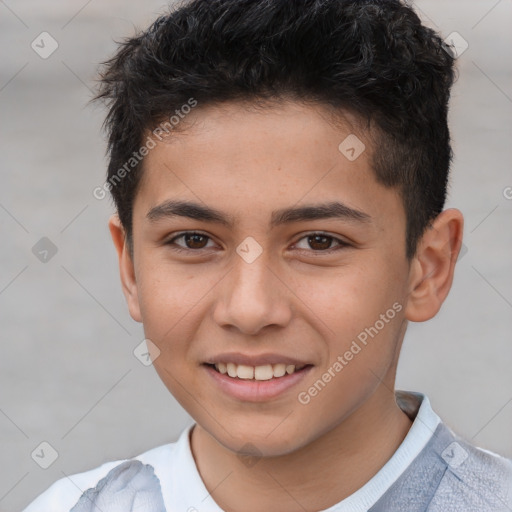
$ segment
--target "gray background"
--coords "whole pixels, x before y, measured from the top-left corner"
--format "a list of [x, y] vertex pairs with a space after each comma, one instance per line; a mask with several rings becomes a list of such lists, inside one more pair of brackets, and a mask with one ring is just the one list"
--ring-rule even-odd
[[[159, 380], [153, 369], [142, 365], [131, 353], [143, 338], [142, 328], [129, 317], [119, 282], [116, 257], [106, 225], [112, 206], [109, 199], [95, 200], [91, 190], [103, 183], [106, 164], [101, 126], [104, 112], [98, 107], [87, 106], [97, 64], [112, 53], [115, 41], [144, 27], [166, 8], [162, 2], [83, 1], [0, 1], [1, 72], [0, 77], [1, 139], [0, 228], [1, 232], [0, 301], [2, 356], [0, 360], [0, 433], [1, 437], [0, 512], [19, 510], [58, 478], [98, 466], [103, 462], [133, 456], [152, 447], [174, 440], [190, 420]], [[478, 445], [512, 457], [512, 232], [511, 225], [512, 193], [511, 156], [512, 100], [510, 55], [512, 6], [511, 0], [462, 1], [418, 0], [415, 4], [425, 22], [446, 36], [456, 30], [470, 46], [458, 59], [460, 76], [453, 92], [451, 120], [455, 158], [448, 205], [461, 208], [466, 220], [464, 242], [468, 250], [459, 262], [451, 293], [437, 318], [422, 324], [410, 324], [399, 366], [397, 388], [427, 392], [436, 411], [454, 429]], [[48, 59], [41, 59], [30, 44], [42, 31], [48, 31], [60, 46]], [[45, 471], [30, 456], [43, 440], [51, 444], [58, 453], [56, 461]], [[42, 237], [49, 237], [58, 252], [44, 264], [31, 251]]]

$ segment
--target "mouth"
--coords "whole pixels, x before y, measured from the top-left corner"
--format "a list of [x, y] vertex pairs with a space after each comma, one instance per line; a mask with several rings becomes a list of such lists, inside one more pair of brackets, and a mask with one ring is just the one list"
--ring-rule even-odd
[[220, 363], [204, 363], [222, 375], [226, 375], [230, 378], [244, 380], [267, 381], [273, 379], [279, 379], [300, 371], [308, 366], [313, 366], [308, 364], [298, 365], [281, 363], [275, 364], [269, 364], [254, 366], [232, 363], [218, 362]]
[[297, 386], [313, 368], [313, 364], [289, 364], [285, 363], [265, 364], [254, 366], [229, 362], [217, 362], [215, 363], [206, 363], [202, 365], [206, 370], [214, 386], [224, 394], [239, 401], [248, 402], [262, 402], [283, 396], [288, 391]]

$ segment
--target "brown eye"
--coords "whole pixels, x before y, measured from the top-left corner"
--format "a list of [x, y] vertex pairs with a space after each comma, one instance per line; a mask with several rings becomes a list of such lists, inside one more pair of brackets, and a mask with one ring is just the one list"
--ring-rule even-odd
[[[169, 240], [166, 244], [172, 246], [173, 249], [177, 251], [198, 251], [202, 249], [209, 248], [211, 247], [207, 245], [210, 240], [210, 237], [201, 233], [193, 232], [185, 232]], [[181, 243], [177, 243], [178, 239], [183, 241]]]
[[[301, 238], [295, 245], [298, 249], [316, 252], [327, 252], [333, 250], [337, 250], [349, 246], [349, 244], [338, 238], [322, 233], [314, 233]], [[302, 243], [302, 247], [299, 245]]]
[[325, 250], [330, 248], [333, 238], [323, 235], [313, 235], [308, 237], [308, 242], [311, 248], [315, 250]]
[[204, 235], [193, 233], [195, 234], [185, 234], [184, 237], [185, 242], [188, 248], [195, 249], [201, 249], [205, 247], [208, 239], [208, 237]]

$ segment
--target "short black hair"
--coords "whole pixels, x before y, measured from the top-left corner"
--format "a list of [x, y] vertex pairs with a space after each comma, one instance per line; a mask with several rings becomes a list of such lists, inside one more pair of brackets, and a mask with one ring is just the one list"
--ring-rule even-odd
[[455, 74], [453, 57], [437, 33], [424, 25], [411, 7], [401, 0], [186, 0], [175, 4], [146, 30], [120, 43], [115, 56], [103, 63], [96, 98], [105, 100], [109, 108], [104, 125], [108, 133], [109, 160], [107, 182], [131, 250], [133, 205], [143, 170], [141, 155], [134, 155], [144, 143], [147, 133], [175, 113], [180, 115], [184, 105], [213, 105], [231, 101], [263, 102], [290, 99], [326, 106], [334, 113], [348, 112], [365, 121], [374, 142], [371, 165], [378, 183], [399, 189], [406, 215], [406, 256], [413, 257], [423, 232], [443, 209], [452, 154], [447, 118], [449, 97]]

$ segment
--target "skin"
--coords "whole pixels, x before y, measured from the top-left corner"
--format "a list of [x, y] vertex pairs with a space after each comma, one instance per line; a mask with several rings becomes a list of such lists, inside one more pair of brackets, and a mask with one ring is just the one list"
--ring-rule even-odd
[[[333, 126], [322, 107], [288, 101], [262, 111], [237, 103], [194, 109], [185, 119], [186, 129], [157, 144], [144, 159], [144, 174], [133, 208], [133, 257], [128, 250], [124, 230], [115, 214], [108, 223], [118, 253], [122, 286], [133, 319], [144, 324], [145, 335], [161, 350], [153, 365], [166, 386], [197, 423], [191, 434], [192, 451], [200, 474], [212, 497], [224, 511], [260, 512], [277, 509], [285, 512], [326, 509], [362, 487], [389, 460], [409, 430], [412, 421], [397, 406], [393, 391], [399, 351], [408, 321], [422, 322], [436, 315], [450, 289], [462, 237], [463, 216], [456, 208], [443, 211], [426, 231], [411, 262], [405, 256], [405, 213], [398, 191], [378, 184], [371, 170], [371, 140], [357, 132], [367, 149], [354, 161], [349, 161], [337, 148], [354, 130], [349, 123]], [[314, 365], [301, 383], [276, 398], [260, 403], [237, 400], [218, 390], [202, 363], [209, 357], [229, 350], [254, 355], [271, 352], [297, 357]], [[373, 324], [396, 302], [403, 308], [306, 406], [298, 401], [297, 394], [308, 389], [350, 346], [359, 333]], [[270, 227], [271, 212], [277, 209], [324, 203], [337, 200], [372, 217], [370, 223], [338, 218], [306, 220]], [[150, 221], [146, 213], [168, 199], [187, 200], [212, 207], [233, 218], [232, 227], [179, 216]], [[248, 235], [261, 245], [262, 254], [249, 264], [235, 250]], [[185, 231], [199, 231], [208, 238], [174, 240], [185, 252], [177, 252], [167, 242]], [[334, 238], [316, 242], [307, 236], [319, 232]]]

